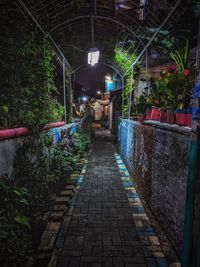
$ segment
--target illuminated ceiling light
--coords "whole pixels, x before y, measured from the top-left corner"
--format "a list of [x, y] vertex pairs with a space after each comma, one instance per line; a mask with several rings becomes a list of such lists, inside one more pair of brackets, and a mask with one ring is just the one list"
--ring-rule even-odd
[[88, 52], [88, 64], [89, 64], [93, 66], [98, 63], [99, 59], [100, 52], [99, 51], [97, 48], [91, 48]]
[[93, 14], [91, 14], [91, 22], [92, 38], [92, 48], [89, 49], [88, 54], [88, 65], [89, 63], [92, 67], [93, 66], [98, 63], [99, 59], [99, 57], [100, 53], [98, 49], [94, 47], [94, 27]]
[[129, 10], [133, 9], [133, 5], [132, 1], [128, 0], [116, 0], [115, 3], [116, 9], [120, 9]]
[[99, 95], [101, 95], [101, 91], [98, 90], [97, 93]]

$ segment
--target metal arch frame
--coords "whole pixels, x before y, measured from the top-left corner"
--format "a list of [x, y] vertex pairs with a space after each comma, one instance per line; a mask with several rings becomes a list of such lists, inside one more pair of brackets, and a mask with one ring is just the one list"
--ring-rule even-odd
[[22, 0], [17, 0], [19, 4], [26, 12], [37, 26], [43, 34], [44, 36], [49, 38], [54, 46], [55, 48], [61, 56], [65, 62], [67, 64], [68, 68], [72, 68], [71, 67], [69, 63], [60, 49], [55, 41], [51, 35], [44, 30], [37, 20], [33, 15], [26, 5], [24, 3]]
[[[96, 15], [96, 18], [99, 19], [111, 21], [118, 24], [119, 25], [120, 25], [125, 28], [134, 35], [143, 46], [144, 48], [145, 46], [145, 45], [142, 40], [138, 37], [132, 29], [123, 23], [118, 20], [108, 17], [99, 15]], [[91, 15], [83, 15], [85, 16], [80, 16], [74, 17], [70, 19], [66, 20], [65, 21], [61, 23], [56, 25], [54, 28], [47, 32], [48, 36], [49, 35], [57, 29], [62, 26], [69, 23], [70, 22], [75, 21], [80, 19], [91, 18]]]
[[170, 12], [163, 22], [162, 22], [160, 26], [149, 41], [142, 51], [137, 58], [131, 65], [123, 75], [124, 77], [128, 71], [140, 60], [144, 53], [146, 53], [147, 48], [149, 47], [155, 38], [162, 28], [166, 23], [175, 11], [176, 9], [180, 4], [183, 0], [177, 0], [176, 4], [175, 4]]

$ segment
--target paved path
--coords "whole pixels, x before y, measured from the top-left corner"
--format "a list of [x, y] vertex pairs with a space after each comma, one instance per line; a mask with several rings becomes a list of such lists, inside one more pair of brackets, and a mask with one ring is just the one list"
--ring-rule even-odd
[[141, 203], [138, 195], [134, 190], [133, 184], [129, 179], [127, 172], [120, 158], [116, 153], [113, 145], [109, 136], [99, 133], [93, 147], [92, 152], [89, 158], [84, 180], [76, 196], [73, 211], [71, 215], [69, 224], [65, 229], [65, 240], [64, 245], [57, 267], [74, 267], [79, 266], [84, 267], [99, 267], [103, 266], [122, 267], [140, 267], [147, 266], [151, 267], [156, 266], [164, 267], [168, 266], [160, 247], [159, 242], [153, 231], [148, 224], [148, 220]]

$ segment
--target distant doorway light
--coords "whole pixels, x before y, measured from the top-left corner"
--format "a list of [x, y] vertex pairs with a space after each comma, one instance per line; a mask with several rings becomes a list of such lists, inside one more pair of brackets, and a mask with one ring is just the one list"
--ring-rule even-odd
[[111, 81], [112, 79], [113, 78], [109, 75], [106, 75], [105, 78], [106, 83], [107, 81]]
[[87, 102], [88, 98], [85, 96], [83, 96], [82, 99], [84, 102]]
[[92, 67], [93, 66], [98, 63], [99, 59], [100, 52], [99, 51], [97, 48], [91, 48], [88, 52], [88, 65], [89, 63]]

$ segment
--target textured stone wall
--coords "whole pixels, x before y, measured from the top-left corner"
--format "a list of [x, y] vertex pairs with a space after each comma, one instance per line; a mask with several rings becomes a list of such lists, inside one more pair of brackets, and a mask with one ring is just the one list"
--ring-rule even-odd
[[165, 230], [172, 243], [180, 254], [181, 247], [184, 219], [185, 201], [186, 195], [188, 171], [188, 156], [190, 140], [190, 136], [174, 131], [170, 131], [166, 129], [161, 129], [145, 125], [140, 125], [136, 122], [127, 120], [122, 120], [120, 130], [120, 150], [123, 159], [136, 181], [139, 188], [145, 199], [149, 204], [153, 212], [157, 215], [157, 219]]
[[137, 128], [136, 135], [136, 155], [135, 153], [136, 161], [136, 171], [134, 176], [137, 183], [144, 197], [147, 201], [151, 201], [151, 183], [152, 163], [152, 148], [153, 142], [154, 128], [153, 127], [145, 126], [142, 125]]
[[[15, 154], [18, 148], [23, 144], [24, 136], [20, 137], [6, 140], [0, 140], [0, 176], [5, 175], [5, 174], [9, 176], [10, 176], [13, 170], [13, 162]], [[72, 128], [72, 132], [75, 132], [76, 130], [76, 124], [72, 123], [74, 124], [68, 124], [62, 127], [54, 128], [46, 131], [43, 133], [47, 133], [52, 136], [52, 139], [56, 134], [60, 134], [61, 130], [62, 130], [66, 129], [70, 127]]]
[[154, 135], [152, 157], [152, 177], [151, 190], [152, 194], [151, 199], [151, 207], [158, 216], [159, 219], [172, 242], [179, 252], [181, 251], [181, 247], [183, 228], [185, 204], [186, 192], [187, 187], [188, 167], [189, 137], [178, 133], [156, 129]]

